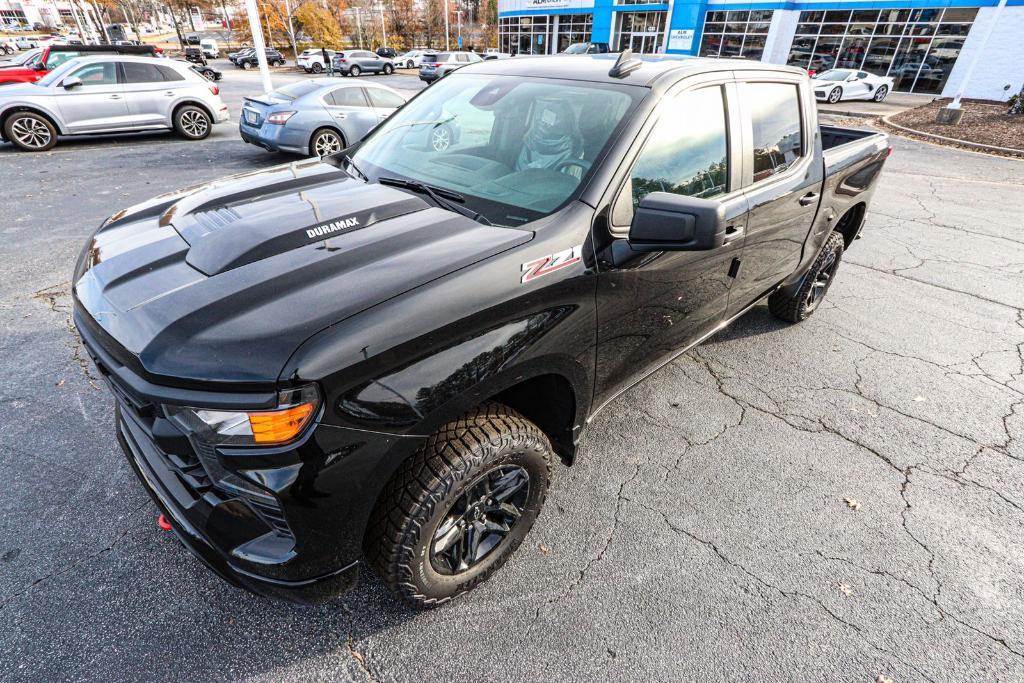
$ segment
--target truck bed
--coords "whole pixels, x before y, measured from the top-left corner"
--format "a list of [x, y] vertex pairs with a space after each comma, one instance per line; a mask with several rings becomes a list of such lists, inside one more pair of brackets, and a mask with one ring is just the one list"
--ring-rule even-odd
[[876, 153], [888, 148], [888, 136], [884, 133], [873, 130], [850, 128], [827, 125], [820, 125], [824, 166], [826, 178], [872, 156]]

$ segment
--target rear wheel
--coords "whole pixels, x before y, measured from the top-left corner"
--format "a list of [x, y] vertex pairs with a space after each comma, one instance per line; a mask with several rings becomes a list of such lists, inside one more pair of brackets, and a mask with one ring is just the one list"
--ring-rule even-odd
[[842, 96], [842, 90], [840, 87], [836, 87], [828, 94], [828, 102], [833, 104], [837, 103], [841, 100]]
[[250, 63], [246, 61], [239, 62], [239, 66], [244, 70], [246, 70], [250, 68]]
[[435, 607], [476, 587], [503, 565], [525, 538], [543, 505], [550, 482], [553, 454], [548, 439], [535, 424], [505, 406], [489, 403], [440, 428], [416, 455], [403, 464], [382, 493], [368, 529], [367, 554], [389, 588], [409, 605], [420, 608]]
[[383, 66], [383, 72], [385, 75], [389, 75], [393, 73], [394, 69], [394, 67], [389, 63], [388, 63]]
[[322, 73], [322, 72], [324, 68], [320, 63], [314, 63], [311, 69], [313, 73], [318, 74]]
[[818, 255], [812, 263], [795, 293], [787, 296], [784, 289], [777, 291], [769, 297], [769, 309], [776, 317], [789, 322], [800, 322], [810, 317], [820, 304], [833, 282], [843, 254], [845, 242], [842, 234], [832, 231]]
[[349, 74], [354, 77], [358, 77], [361, 73], [361, 68], [357, 65], [353, 65], [350, 69]]
[[176, 111], [174, 117], [174, 128], [183, 137], [190, 140], [201, 140], [208, 136], [212, 128], [212, 121], [209, 115], [200, 107], [193, 105], [185, 105]]
[[339, 152], [344, 148], [344, 141], [339, 133], [331, 129], [322, 129], [315, 132], [310, 141], [309, 148], [309, 152], [310, 156], [322, 157]]
[[57, 130], [51, 122], [41, 115], [31, 112], [16, 112], [7, 118], [4, 124], [4, 130], [6, 137], [22, 150], [31, 151], [45, 151], [50, 149], [57, 143]]
[[880, 102], [884, 101], [888, 93], [888, 86], [883, 85], [878, 88], [873, 97], [874, 102]]
[[413, 61], [411, 60], [409, 60], [405, 65], [407, 69], [411, 69], [415, 66]]

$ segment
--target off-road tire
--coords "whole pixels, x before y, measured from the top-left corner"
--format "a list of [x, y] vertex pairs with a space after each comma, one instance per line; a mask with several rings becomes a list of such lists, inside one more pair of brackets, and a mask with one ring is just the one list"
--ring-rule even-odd
[[[372, 515], [366, 538], [366, 556], [392, 592], [410, 606], [422, 609], [441, 605], [479, 585], [503, 565], [525, 538], [542, 506], [550, 483], [553, 454], [549, 440], [537, 426], [516, 412], [500, 404], [485, 404], [436, 430], [417, 453], [401, 466], [385, 488]], [[507, 466], [521, 467], [529, 475], [529, 491], [521, 516], [504, 538], [474, 566], [455, 574], [441, 574], [432, 566], [431, 553], [435, 532], [457, 501], [476, 484], [485, 473]]]
[[[833, 231], [803, 277], [798, 288], [794, 294], [786, 296], [787, 289], [779, 290], [770, 295], [768, 302], [770, 311], [777, 317], [785, 321], [797, 323], [807, 319], [817, 308], [833, 282], [840, 263], [845, 243], [842, 234]], [[830, 266], [830, 273], [827, 281], [814, 302], [810, 301], [811, 292], [823, 271]]]

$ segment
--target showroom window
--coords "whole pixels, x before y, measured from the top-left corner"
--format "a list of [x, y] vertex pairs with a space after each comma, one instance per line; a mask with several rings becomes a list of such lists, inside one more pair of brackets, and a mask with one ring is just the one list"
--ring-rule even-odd
[[757, 10], [755, 11], [710, 11], [706, 13], [700, 52], [700, 56], [719, 57], [743, 57], [756, 60], [760, 59], [764, 50], [773, 11], [769, 10]]
[[593, 14], [578, 14], [558, 15], [554, 18], [556, 22], [554, 28], [556, 35], [556, 52], [563, 52], [570, 44], [590, 42], [591, 38]]
[[555, 15], [510, 17], [499, 18], [499, 44], [501, 51], [513, 54], [548, 54], [564, 51], [570, 44], [590, 41], [592, 29], [592, 13]]
[[644, 11], [640, 12], [623, 12], [617, 13], [617, 51], [628, 49], [637, 54], [651, 54], [659, 51], [664, 42], [667, 11]]
[[978, 8], [936, 8], [932, 9], [907, 9], [816, 11], [801, 12], [787, 64], [818, 71], [834, 68], [862, 69], [876, 75], [888, 75], [894, 79], [894, 89], [898, 91], [937, 94], [941, 92], [963, 45]]

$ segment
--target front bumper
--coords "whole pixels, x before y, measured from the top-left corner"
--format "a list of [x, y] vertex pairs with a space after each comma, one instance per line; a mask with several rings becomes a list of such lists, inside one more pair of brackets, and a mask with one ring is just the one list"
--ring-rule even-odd
[[[259, 594], [307, 604], [320, 602], [351, 588], [356, 583], [366, 525], [378, 495], [397, 464], [417, 448], [422, 439], [355, 430], [323, 423], [323, 418], [294, 443], [275, 448], [213, 448], [194, 443], [163, 416], [162, 404], [187, 405], [198, 398], [203, 406], [227, 396], [244, 396], [151, 383], [136, 366], [137, 361], [82, 309], [76, 297], [74, 321], [85, 348], [116, 399], [116, 436], [133, 469], [184, 545], [215, 573], [234, 585]], [[263, 495], [256, 496], [223, 487], [215, 470], [227, 470], [257, 484]], [[250, 401], [263, 401], [263, 393], [254, 393]]]

